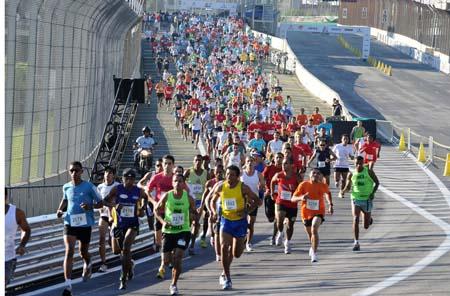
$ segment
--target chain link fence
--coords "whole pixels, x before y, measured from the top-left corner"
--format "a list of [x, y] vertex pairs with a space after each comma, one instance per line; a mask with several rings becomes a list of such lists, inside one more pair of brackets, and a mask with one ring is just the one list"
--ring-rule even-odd
[[[114, 100], [113, 74], [119, 77], [139, 77], [140, 55], [140, 17], [142, 13], [142, 2], [138, 1], [110, 0], [106, 1], [84, 0], [6, 0], [5, 13], [6, 80], [5, 85], [5, 182], [7, 186], [60, 184], [67, 181], [66, 169], [69, 163], [74, 160], [82, 160], [85, 166], [91, 166]], [[40, 197], [28, 192], [28, 196], [16, 195], [12, 189], [11, 196], [14, 202], [20, 203], [18, 199], [37, 199], [36, 204], [27, 206], [27, 215], [42, 214], [36, 207], [43, 208], [39, 203], [45, 203], [45, 193]]]

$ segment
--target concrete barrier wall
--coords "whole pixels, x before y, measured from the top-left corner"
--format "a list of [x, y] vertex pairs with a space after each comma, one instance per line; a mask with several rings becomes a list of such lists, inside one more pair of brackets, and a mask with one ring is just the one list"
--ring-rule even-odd
[[412, 58], [430, 66], [446, 74], [450, 74], [450, 60], [448, 55], [443, 54], [439, 52], [428, 53], [427, 50], [429, 47], [413, 39], [400, 34], [392, 33], [386, 31], [371, 27], [371, 35], [375, 37], [378, 40], [386, 44], [399, 50]]
[[288, 60], [286, 68], [291, 71], [295, 69], [295, 74], [299, 80], [310, 93], [319, 98], [327, 102], [331, 106], [333, 102], [333, 98], [337, 98], [341, 103], [343, 107], [343, 113], [347, 119], [351, 119], [352, 117], [343, 102], [340, 98], [339, 94], [324, 83], [316, 77], [305, 68], [303, 66], [288, 44], [287, 40], [277, 37], [256, 31], [252, 31], [254, 35], [261, 36], [261, 34], [265, 40], [268, 36], [271, 40], [271, 47], [274, 49], [286, 52], [288, 53]]

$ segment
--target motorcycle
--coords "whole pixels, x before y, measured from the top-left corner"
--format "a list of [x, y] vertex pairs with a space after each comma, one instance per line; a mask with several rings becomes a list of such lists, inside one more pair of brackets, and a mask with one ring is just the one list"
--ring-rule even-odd
[[142, 175], [148, 172], [152, 169], [153, 163], [153, 154], [152, 149], [142, 149], [139, 154], [139, 169]]

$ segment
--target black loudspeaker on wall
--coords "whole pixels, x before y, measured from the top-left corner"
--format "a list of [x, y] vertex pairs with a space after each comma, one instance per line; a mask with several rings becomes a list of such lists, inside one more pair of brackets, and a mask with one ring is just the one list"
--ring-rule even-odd
[[[132, 85], [131, 103], [145, 103], [144, 79], [124, 79], [113, 77], [114, 83], [114, 93], [116, 94], [119, 88], [118, 99], [118, 102], [123, 104], [126, 103], [128, 95]], [[119, 87], [120, 85], [120, 90]]]

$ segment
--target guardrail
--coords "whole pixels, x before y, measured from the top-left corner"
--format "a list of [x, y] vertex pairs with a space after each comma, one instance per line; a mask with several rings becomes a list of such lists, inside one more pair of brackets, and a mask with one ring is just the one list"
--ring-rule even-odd
[[[28, 222], [32, 230], [31, 237], [27, 245], [27, 253], [23, 256], [17, 257], [17, 267], [13, 279], [10, 284], [6, 287], [8, 291], [20, 290], [22, 288], [52, 277], [63, 275], [63, 264], [65, 249], [63, 238], [63, 222], [62, 218], [57, 218], [55, 214], [41, 216], [28, 218]], [[150, 232], [146, 218], [140, 218], [140, 230], [131, 251], [136, 251], [151, 247], [153, 244], [153, 231]], [[91, 255], [91, 259], [94, 265], [101, 262], [99, 257], [98, 244], [99, 239], [98, 234], [98, 227], [93, 226], [92, 231], [91, 242], [89, 250]], [[82, 269], [83, 263], [77, 251], [74, 256], [74, 263], [73, 268], [74, 272]], [[106, 258], [108, 261], [119, 256], [113, 254], [109, 245], [106, 243]], [[20, 231], [16, 236], [16, 246], [20, 241]], [[99, 213], [96, 210], [96, 220], [98, 220]]]

